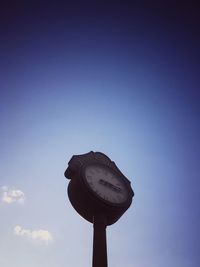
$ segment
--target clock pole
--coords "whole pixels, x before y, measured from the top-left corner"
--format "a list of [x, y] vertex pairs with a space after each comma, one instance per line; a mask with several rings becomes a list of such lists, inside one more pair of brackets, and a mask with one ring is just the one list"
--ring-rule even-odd
[[106, 228], [107, 224], [106, 223], [106, 216], [103, 214], [96, 214], [94, 217], [93, 225], [94, 229], [93, 240], [93, 260], [92, 267], [107, 267], [107, 253], [106, 234]]

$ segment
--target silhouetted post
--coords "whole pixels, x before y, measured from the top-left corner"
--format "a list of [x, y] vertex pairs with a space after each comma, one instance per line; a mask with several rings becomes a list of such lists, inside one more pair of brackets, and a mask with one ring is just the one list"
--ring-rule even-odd
[[93, 263], [92, 267], [107, 267], [107, 253], [106, 234], [106, 217], [103, 215], [96, 215], [95, 217], [94, 215], [94, 220], [93, 225], [94, 229], [93, 242]]

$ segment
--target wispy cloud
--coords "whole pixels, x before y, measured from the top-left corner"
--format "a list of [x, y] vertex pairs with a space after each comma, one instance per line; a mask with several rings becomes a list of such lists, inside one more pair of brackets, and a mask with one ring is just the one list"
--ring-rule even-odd
[[0, 186], [0, 191], [1, 201], [5, 203], [10, 204], [14, 202], [16, 202], [22, 204], [23, 204], [25, 199], [25, 195], [21, 190], [17, 189], [12, 189], [7, 186], [2, 186], [1, 188]]
[[21, 226], [17, 225], [14, 228], [14, 234], [21, 237], [25, 237], [30, 238], [34, 240], [48, 241], [52, 241], [53, 239], [51, 233], [49, 231], [40, 229], [38, 230], [23, 229]]

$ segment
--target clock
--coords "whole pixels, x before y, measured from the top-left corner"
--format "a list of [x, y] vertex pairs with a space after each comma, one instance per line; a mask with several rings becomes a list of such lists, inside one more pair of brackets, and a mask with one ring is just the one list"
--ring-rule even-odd
[[107, 267], [107, 255], [106, 232], [106, 227], [113, 224], [118, 221], [118, 220], [131, 205], [134, 194], [133, 190], [132, 190], [130, 181], [124, 176], [113, 161], [103, 153], [90, 151], [92, 152], [80, 155], [74, 155], [69, 162], [66, 170], [64, 174], [70, 181], [68, 185], [68, 196], [71, 203], [75, 210], [85, 219], [93, 224], [94, 233], [93, 236], [93, 254], [92, 267]]
[[104, 154], [100, 152], [94, 152], [92, 151], [88, 153], [80, 155], [74, 155], [68, 163], [68, 167], [65, 172], [65, 177], [69, 179], [68, 192], [69, 200], [76, 211], [85, 219], [92, 223], [94, 222], [94, 218], [101, 214], [106, 220], [106, 224], [110, 225], [116, 222], [129, 207], [131, 205], [134, 194], [129, 181], [121, 172], [113, 161]]
[[94, 163], [92, 164], [86, 165], [86, 166], [83, 170], [83, 175], [86, 185], [89, 189], [94, 195], [95, 196], [106, 203], [110, 205], [120, 205], [126, 202], [128, 198], [128, 189], [123, 177], [115, 171], [106, 165], [98, 163]]

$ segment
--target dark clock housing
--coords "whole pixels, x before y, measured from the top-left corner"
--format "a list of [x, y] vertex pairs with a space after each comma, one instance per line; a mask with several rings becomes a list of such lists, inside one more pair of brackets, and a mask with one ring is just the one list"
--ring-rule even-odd
[[[72, 157], [68, 164], [68, 168], [65, 172], [65, 177], [71, 180], [68, 186], [68, 194], [70, 201], [72, 205], [79, 214], [84, 218], [93, 224], [94, 217], [102, 213], [106, 219], [106, 224], [110, 225], [116, 222], [129, 207], [131, 204], [134, 193], [131, 187], [130, 182], [121, 172], [117, 167], [114, 162], [109, 159], [106, 155], [100, 152], [91, 152], [81, 155], [76, 155]], [[91, 166], [98, 166], [106, 171], [111, 172], [123, 185], [124, 190], [126, 190], [127, 197], [124, 201], [113, 203], [107, 199], [102, 197], [89, 185], [85, 175], [85, 170]], [[122, 189], [118, 186], [103, 178], [102, 174], [101, 176], [98, 176], [98, 186], [108, 188], [112, 194], [116, 193], [116, 195], [119, 195]]]

